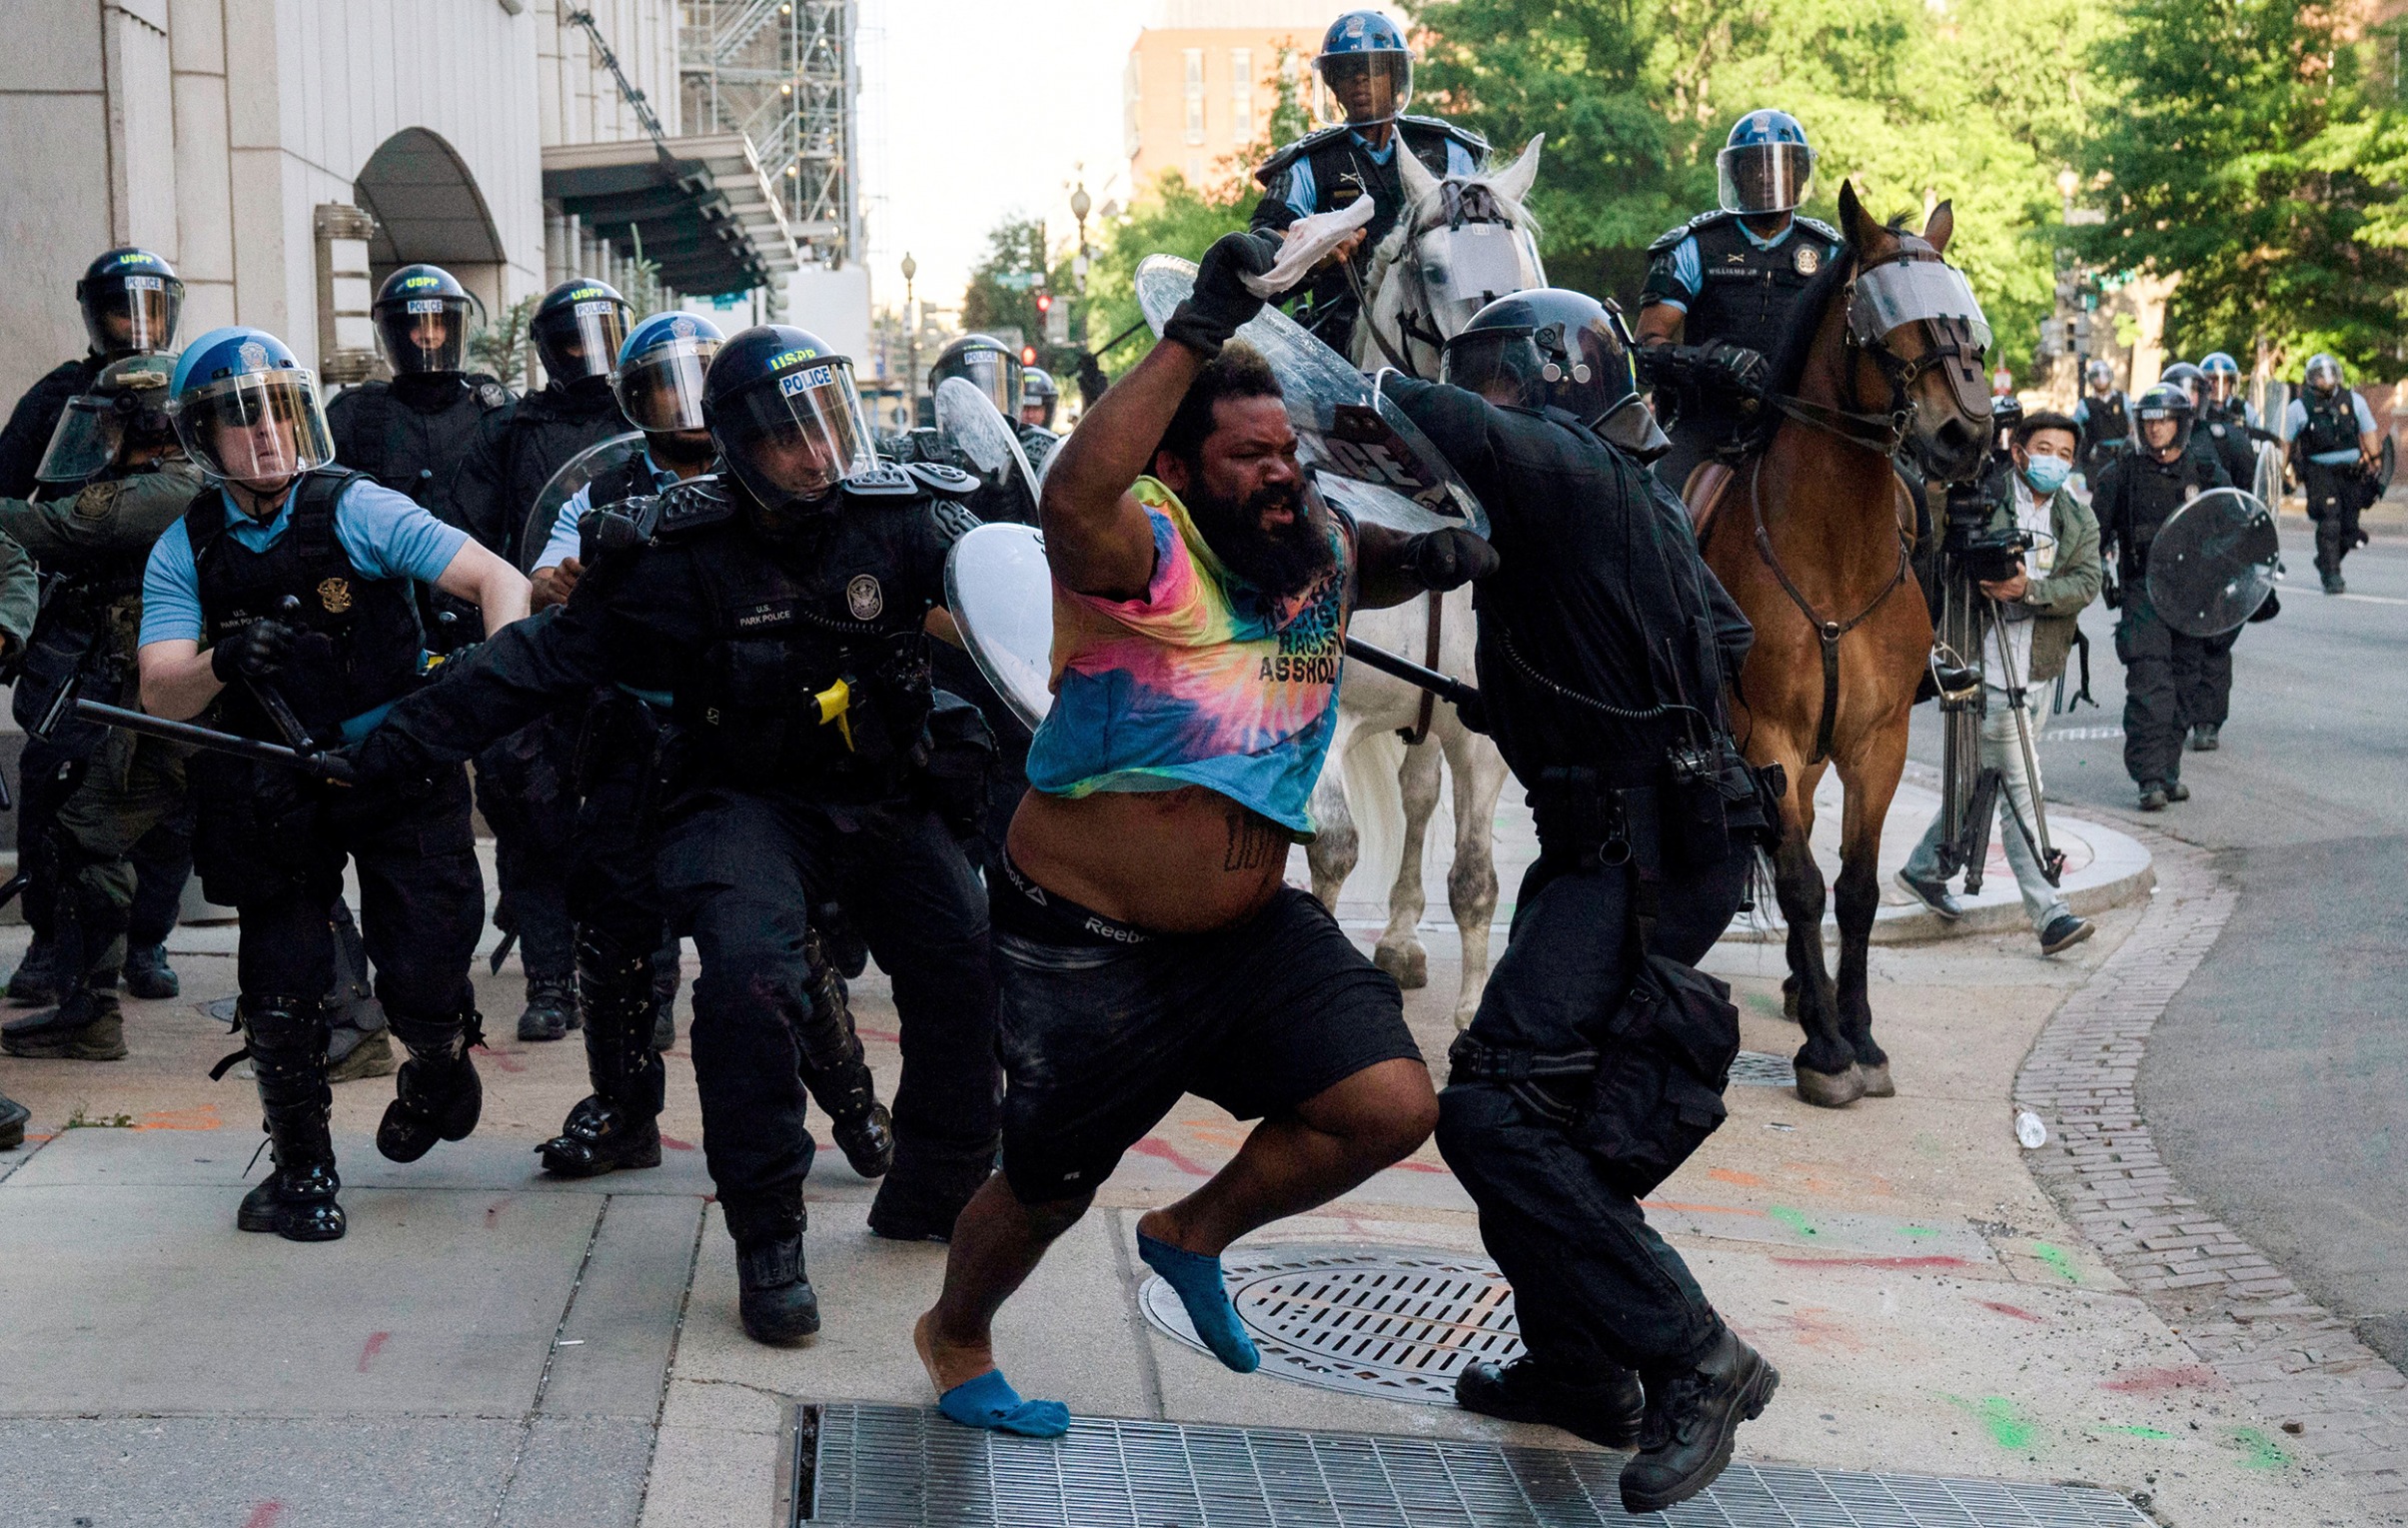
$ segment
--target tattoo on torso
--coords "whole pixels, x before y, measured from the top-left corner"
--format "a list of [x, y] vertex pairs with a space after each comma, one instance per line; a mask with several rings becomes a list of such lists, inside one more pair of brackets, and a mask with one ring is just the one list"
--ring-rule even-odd
[[1234, 806], [1226, 813], [1228, 836], [1224, 862], [1224, 871], [1258, 870], [1284, 856], [1286, 841], [1276, 824], [1250, 810]]

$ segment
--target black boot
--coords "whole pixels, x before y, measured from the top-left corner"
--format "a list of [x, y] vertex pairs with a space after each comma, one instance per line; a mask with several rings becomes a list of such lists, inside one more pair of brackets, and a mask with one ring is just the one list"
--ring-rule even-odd
[[661, 1161], [657, 1117], [662, 1107], [665, 1069], [652, 1045], [653, 973], [650, 955], [624, 955], [599, 938], [582, 933], [577, 946], [578, 980], [586, 1017], [586, 1044], [594, 1093], [573, 1107], [560, 1135], [538, 1147], [546, 1171], [565, 1177], [587, 1177], [617, 1169], [655, 1167]]
[[1459, 1377], [1455, 1392], [1459, 1407], [1509, 1421], [1550, 1424], [1608, 1448], [1630, 1449], [1639, 1439], [1647, 1402], [1637, 1372], [1610, 1366], [1592, 1383], [1579, 1383], [1544, 1371], [1536, 1359], [1526, 1355], [1505, 1366], [1483, 1363], [1468, 1366]]
[[869, 1230], [880, 1238], [910, 1241], [947, 1241], [962, 1209], [993, 1172], [993, 1153], [991, 1149], [972, 1156], [933, 1158], [924, 1152], [905, 1151], [881, 1184], [866, 1217]]
[[61, 1005], [0, 1024], [0, 1050], [17, 1057], [103, 1061], [122, 1060], [129, 1052], [124, 1040], [122, 1012], [116, 991], [88, 989], [71, 992]]
[[122, 973], [127, 991], [136, 997], [148, 1000], [163, 1000], [180, 995], [180, 980], [168, 961], [163, 945], [134, 946], [129, 949], [123, 965]]
[[527, 981], [527, 1003], [519, 1019], [517, 1032], [519, 1040], [535, 1042], [558, 1040], [580, 1024], [573, 979], [568, 974], [548, 973], [530, 975]]
[[377, 1135], [378, 1150], [392, 1161], [413, 1162], [424, 1156], [438, 1140], [460, 1141], [473, 1132], [482, 1110], [482, 1084], [467, 1051], [482, 1039], [480, 1016], [473, 1010], [434, 1020], [391, 1016], [390, 1027], [411, 1055], [398, 1074], [395, 1100], [386, 1110]]
[[798, 1016], [793, 1026], [800, 1051], [800, 1074], [810, 1094], [830, 1116], [834, 1138], [854, 1171], [864, 1179], [884, 1176], [893, 1162], [894, 1136], [890, 1112], [876, 1097], [874, 1079], [868, 1069], [850, 1011], [846, 987], [815, 932], [806, 934], [805, 955], [810, 964], [809, 1012]]
[[54, 938], [37, 932], [7, 984], [6, 995], [10, 1001], [28, 1006], [56, 1003], [59, 999], [57, 944]]
[[327, 1241], [342, 1237], [347, 1220], [336, 1198], [340, 1187], [329, 1127], [331, 1093], [326, 1074], [327, 1028], [322, 1004], [317, 1000], [277, 996], [245, 997], [237, 1003], [263, 1105], [273, 1164], [269, 1177], [246, 1195], [238, 1212], [237, 1226], [245, 1231], [274, 1232], [294, 1241]]
[[0, 1095], [0, 1150], [10, 1150], [22, 1145], [30, 1115], [29, 1109], [4, 1095]]
[[1738, 1425], [1761, 1415], [1781, 1380], [1773, 1365], [1726, 1328], [1708, 1354], [1693, 1366], [1651, 1373], [1646, 1376], [1647, 1410], [1638, 1453], [1626, 1464], [1619, 1479], [1625, 1511], [1633, 1515], [1658, 1511], [1697, 1495], [1715, 1480], [1731, 1460]]
[[773, 1204], [721, 1201], [738, 1253], [740, 1319], [746, 1334], [765, 1345], [791, 1345], [817, 1332], [821, 1324], [817, 1301], [804, 1269], [802, 1234], [807, 1222], [798, 1185], [788, 1194], [779, 1194]]

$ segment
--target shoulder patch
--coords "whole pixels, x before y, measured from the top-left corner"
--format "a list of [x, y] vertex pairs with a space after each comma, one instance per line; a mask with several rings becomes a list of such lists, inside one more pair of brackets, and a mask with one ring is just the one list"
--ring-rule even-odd
[[1718, 208], [1697, 216], [1685, 223], [1668, 230], [1648, 247], [1646, 253], [1652, 256], [1671, 250], [1684, 240], [1717, 224], [1733, 215]]
[[1842, 235], [1833, 227], [1816, 219], [1801, 214], [1795, 214], [1795, 222], [1823, 238], [1835, 247], [1844, 243]]
[[483, 409], [489, 413], [504, 408], [511, 400], [511, 394], [499, 382], [491, 379], [484, 379], [475, 383], [473, 390], [477, 401]]
[[1477, 131], [1441, 118], [1407, 114], [1397, 119], [1401, 126], [1420, 129], [1443, 136], [1463, 145], [1477, 156], [1486, 156], [1492, 152], [1493, 146], [1485, 136]]
[[840, 488], [847, 497], [873, 501], [899, 501], [917, 497], [921, 492], [912, 475], [915, 464], [910, 468], [890, 462], [878, 462], [868, 469], [845, 479]]
[[926, 491], [944, 497], [962, 497], [973, 493], [980, 485], [972, 475], [952, 466], [931, 462], [914, 462], [906, 465], [905, 470]]
[[1347, 127], [1339, 126], [1319, 130], [1279, 149], [1254, 172], [1255, 181], [1267, 188], [1299, 159], [1348, 131]]
[[658, 497], [657, 535], [670, 536], [733, 519], [736, 507], [731, 497], [713, 478], [705, 476], [674, 485]]

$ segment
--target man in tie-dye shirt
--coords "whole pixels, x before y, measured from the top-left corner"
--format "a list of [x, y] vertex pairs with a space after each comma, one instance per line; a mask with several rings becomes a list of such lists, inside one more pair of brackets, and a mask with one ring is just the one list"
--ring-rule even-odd
[[1052, 1437], [1068, 1426], [1061, 1404], [1020, 1399], [994, 1365], [991, 1319], [1056, 1237], [1078, 1219], [1119, 1159], [1191, 1091], [1259, 1124], [1231, 1163], [1188, 1197], [1140, 1218], [1138, 1252], [1180, 1295], [1201, 1339], [1234, 1370], [1259, 1362], [1223, 1291], [1219, 1252], [1238, 1235], [1330, 1200], [1418, 1147], [1437, 1121], [1434, 1093], [1395, 989], [1308, 894], [1284, 882], [1288, 846], [1313, 832], [1307, 805], [1333, 731], [1348, 614], [1460, 585], [1496, 566], [1486, 543], [1456, 530], [1411, 537], [1345, 521], [1308, 491], [1277, 382], [1259, 354], [1226, 341], [1262, 307], [1237, 278], [1271, 265], [1276, 236], [1233, 233], [1214, 245], [1159, 345], [1091, 409], [1050, 466], [1040, 514], [1055, 585], [1055, 706], [1031, 746], [1029, 780], [991, 896], [1006, 1079], [1003, 1165], [955, 1222], [942, 1296], [914, 1333], [945, 1413], [963, 1424]]

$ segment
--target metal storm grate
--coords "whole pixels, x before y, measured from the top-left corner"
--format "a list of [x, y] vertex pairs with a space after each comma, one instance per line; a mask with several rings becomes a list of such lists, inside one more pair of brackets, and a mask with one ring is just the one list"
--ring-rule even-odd
[[1731, 1069], [1730, 1079], [1733, 1084], [1790, 1087], [1796, 1084], [1795, 1066], [1790, 1058], [1773, 1054], [1742, 1050], [1737, 1056]]
[[[1465, 1366], [1481, 1361], [1508, 1362], [1522, 1354], [1511, 1289], [1493, 1263], [1484, 1258], [1432, 1250], [1358, 1245], [1282, 1245], [1231, 1250], [1222, 1260], [1232, 1302], [1264, 1358], [1264, 1372], [1325, 1388], [1438, 1405], [1452, 1405], [1456, 1378]], [[1142, 1305], [1153, 1324], [1177, 1340], [1202, 1349], [1176, 1293], [1159, 1277], [1149, 1279], [1141, 1291]]]
[[800, 1444], [791, 1487], [780, 1490], [778, 1524], [836, 1528], [1225, 1528], [1304, 1523], [1336, 1528], [1612, 1528], [1637, 1523], [1672, 1528], [2150, 1528], [2148, 1518], [2108, 1490], [1826, 1471], [1734, 1463], [1707, 1493], [1663, 1515], [1626, 1517], [1617, 1496], [1621, 1454], [1493, 1445], [1480, 1442], [1077, 1418], [1067, 1438], [1039, 1443], [958, 1427], [931, 1409], [837, 1403], [796, 1405], [786, 1436]]

